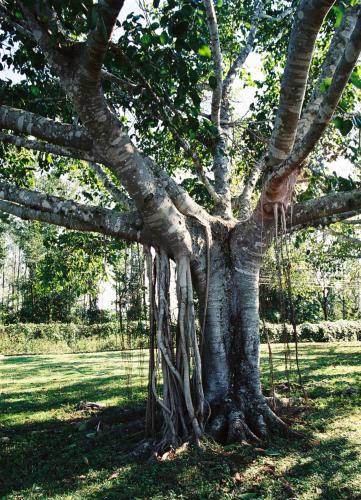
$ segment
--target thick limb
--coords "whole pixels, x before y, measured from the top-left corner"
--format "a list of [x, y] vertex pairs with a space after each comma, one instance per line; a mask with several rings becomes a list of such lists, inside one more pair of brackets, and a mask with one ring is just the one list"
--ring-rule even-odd
[[288, 227], [294, 228], [312, 226], [319, 224], [329, 224], [352, 217], [361, 211], [361, 190], [354, 190], [352, 191], [333, 194], [299, 203], [290, 208], [288, 214]]
[[1, 202], [0, 209], [5, 212], [27, 220], [36, 220], [69, 228], [82, 231], [90, 231], [119, 237], [130, 241], [151, 242], [151, 238], [144, 229], [142, 219], [136, 212], [123, 214], [113, 210], [80, 204], [71, 200], [67, 200], [54, 196], [45, 195], [38, 192], [20, 188], [6, 183], [0, 183], [0, 198]]

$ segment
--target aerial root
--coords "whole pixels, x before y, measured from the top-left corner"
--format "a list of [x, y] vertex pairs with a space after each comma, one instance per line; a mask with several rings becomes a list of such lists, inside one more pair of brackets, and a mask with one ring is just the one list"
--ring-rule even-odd
[[[170, 269], [168, 256], [161, 249], [155, 256], [155, 282], [153, 282], [156, 325], [154, 329], [158, 349], [156, 358], [150, 366], [150, 390], [147, 398], [153, 398], [161, 410], [163, 419], [163, 426], [161, 432], [162, 437], [155, 452], [159, 453], [170, 447], [177, 447], [192, 436], [198, 441], [203, 435], [203, 417], [204, 399], [201, 374], [201, 360], [195, 326], [195, 315], [193, 301], [193, 294], [189, 256], [181, 256], [176, 259], [178, 314], [178, 330], [175, 340], [172, 335], [170, 321], [169, 298]], [[158, 393], [157, 379], [161, 370], [163, 387], [162, 394]], [[152, 413], [148, 421], [154, 421], [154, 408]]]

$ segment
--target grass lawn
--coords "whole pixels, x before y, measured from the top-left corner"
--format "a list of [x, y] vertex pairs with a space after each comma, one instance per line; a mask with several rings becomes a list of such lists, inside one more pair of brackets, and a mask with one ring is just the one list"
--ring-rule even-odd
[[[310, 408], [296, 419], [295, 426], [311, 435], [311, 439], [290, 442], [277, 438], [259, 448], [243, 445], [223, 447], [207, 441], [198, 449], [192, 447], [168, 461], [139, 463], [125, 454], [128, 437], [119, 432], [116, 438], [85, 429], [83, 422], [90, 415], [77, 409], [80, 401], [93, 401], [110, 406], [135, 404], [145, 398], [147, 369], [145, 351], [2, 357], [0, 361], [0, 498], [13, 499], [225, 499], [239, 498], [280, 499], [289, 498], [316, 499], [361, 499], [361, 343], [305, 344], [300, 346], [303, 374], [310, 397]], [[284, 381], [282, 346], [273, 346], [276, 382]], [[264, 385], [268, 385], [267, 349], [263, 348], [262, 358]], [[357, 390], [344, 391], [351, 387]]]

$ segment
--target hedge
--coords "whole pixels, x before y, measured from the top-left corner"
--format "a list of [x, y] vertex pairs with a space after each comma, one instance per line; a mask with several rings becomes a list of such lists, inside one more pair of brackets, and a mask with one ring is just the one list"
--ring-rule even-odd
[[[361, 341], [361, 321], [356, 321], [340, 320], [333, 322], [321, 322], [316, 324], [308, 323], [304, 323], [297, 326], [297, 337], [300, 342], [324, 342], [347, 341]], [[265, 332], [261, 326], [261, 342], [267, 342], [267, 333], [271, 342], [284, 342], [288, 335], [290, 340], [293, 341], [293, 330], [291, 325], [287, 325], [287, 334], [284, 330], [283, 325], [278, 324], [266, 323]]]
[[[128, 349], [146, 348], [148, 344], [148, 326], [146, 322], [130, 322], [126, 333], [122, 335], [118, 323], [111, 322], [91, 325], [53, 323], [47, 324], [28, 324], [0, 325], [0, 354], [33, 353], [91, 351], [110, 350], [123, 348]], [[361, 321], [337, 321], [335, 322], [322, 322], [317, 324], [305, 323], [297, 327], [298, 339], [301, 342], [317, 342], [354, 341], [361, 340]], [[284, 342], [287, 336], [282, 325], [266, 323], [266, 332], [261, 328], [261, 342], [267, 342], [267, 333], [271, 342]], [[287, 330], [290, 340], [293, 340], [292, 328], [287, 324]]]
[[110, 322], [94, 325], [56, 323], [42, 324], [22, 323], [7, 325], [0, 325], [0, 352], [4, 354], [27, 353], [58, 352], [92, 351], [120, 349], [138, 349], [147, 346], [147, 322], [128, 322], [127, 331], [122, 335], [118, 323]]

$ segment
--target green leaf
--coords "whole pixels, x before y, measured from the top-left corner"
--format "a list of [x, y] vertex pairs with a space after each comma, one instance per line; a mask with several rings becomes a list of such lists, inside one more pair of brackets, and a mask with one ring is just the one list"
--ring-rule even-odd
[[342, 6], [334, 6], [333, 9], [332, 9], [335, 15], [335, 21], [334, 25], [336, 29], [337, 28], [341, 25], [344, 13], [344, 7]]
[[248, 493], [244, 493], [237, 496], [237, 498], [245, 500], [248, 499], [257, 498], [260, 496], [257, 493], [253, 492], [246, 492]]
[[223, 0], [217, 0], [216, 4], [217, 8], [221, 8], [223, 4]]
[[160, 35], [159, 38], [161, 44], [164, 45], [168, 42], [168, 37], [167, 33], [163, 31]]
[[198, 50], [198, 54], [203, 57], [207, 58], [211, 58], [211, 50], [209, 46], [207, 45], [202, 45]]
[[149, 45], [151, 41], [151, 39], [150, 35], [149, 35], [145, 33], [141, 36], [140, 41], [142, 45]]
[[281, 453], [273, 450], [266, 450], [265, 453], [266, 456], [277, 457], [277, 456], [281, 456]]
[[217, 86], [217, 78], [216, 80], [215, 76], [211, 75], [209, 78], [209, 84], [212, 89], [215, 89]]
[[330, 86], [332, 82], [332, 77], [328, 77], [323, 80], [320, 85], [320, 90], [322, 94], [325, 94]]
[[32, 95], [37, 96], [39, 96], [41, 92], [39, 88], [37, 86], [33, 85], [31, 85], [30, 90], [32, 94]]
[[340, 131], [343, 136], [347, 136], [351, 130], [353, 126], [353, 124], [351, 120], [348, 119], [344, 121], [342, 117], [335, 117], [333, 121], [334, 124], [336, 128]]
[[350, 78], [351, 83], [359, 89], [361, 89], [361, 66], [360, 66], [356, 68], [355, 68]]

